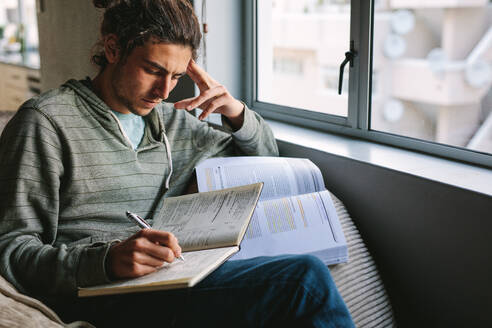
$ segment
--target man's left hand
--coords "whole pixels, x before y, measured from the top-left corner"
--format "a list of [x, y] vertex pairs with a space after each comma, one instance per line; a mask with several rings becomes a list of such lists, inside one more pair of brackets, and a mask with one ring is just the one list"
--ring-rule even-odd
[[242, 126], [244, 118], [244, 105], [232, 96], [225, 87], [215, 80], [192, 60], [188, 63], [187, 73], [190, 77], [197, 85], [201, 94], [195, 97], [182, 100], [175, 103], [174, 107], [178, 109], [185, 109], [189, 111], [199, 107], [203, 111], [199, 117], [200, 121], [204, 119], [211, 113], [220, 113], [229, 119], [234, 128], [238, 129]]

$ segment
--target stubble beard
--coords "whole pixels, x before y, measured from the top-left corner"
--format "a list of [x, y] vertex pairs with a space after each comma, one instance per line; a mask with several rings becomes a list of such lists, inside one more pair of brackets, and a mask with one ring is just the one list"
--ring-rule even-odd
[[117, 99], [117, 101], [121, 104], [133, 114], [142, 116], [137, 109], [132, 101], [125, 94], [125, 90], [123, 81], [122, 70], [123, 72], [121, 63], [119, 63], [116, 68], [111, 80], [111, 86], [113, 90], [113, 93]]

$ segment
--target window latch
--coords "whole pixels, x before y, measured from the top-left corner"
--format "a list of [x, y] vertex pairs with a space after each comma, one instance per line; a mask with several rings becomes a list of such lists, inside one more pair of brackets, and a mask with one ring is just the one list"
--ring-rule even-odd
[[350, 43], [350, 51], [346, 52], [344, 61], [341, 63], [340, 68], [339, 77], [338, 94], [341, 94], [342, 92], [343, 77], [344, 69], [347, 63], [350, 63], [350, 67], [353, 67], [353, 61], [357, 53], [354, 49], [354, 43], [352, 40]]

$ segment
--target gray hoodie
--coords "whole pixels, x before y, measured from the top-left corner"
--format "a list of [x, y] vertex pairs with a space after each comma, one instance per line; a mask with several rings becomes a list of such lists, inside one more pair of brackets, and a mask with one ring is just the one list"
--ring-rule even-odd
[[[249, 155], [278, 155], [278, 149], [270, 129], [259, 115], [246, 108], [244, 125], [234, 133], [223, 118], [225, 131], [218, 130], [199, 120], [185, 111], [173, 109], [172, 104], [161, 103], [145, 118], [146, 124], [144, 136], [137, 150], [133, 149], [108, 106], [91, 91], [89, 81], [70, 80], [60, 87], [27, 101], [19, 110], [3, 131], [0, 142], [0, 273], [22, 292], [51, 303], [57, 298], [74, 297], [78, 288], [109, 282], [103, 263], [112, 241], [125, 239], [137, 231], [137, 227], [125, 217], [125, 210], [131, 210], [152, 222], [152, 216], [160, 210], [162, 198], [183, 194], [197, 163], [206, 158], [218, 156]], [[169, 188], [165, 184], [170, 175]]]

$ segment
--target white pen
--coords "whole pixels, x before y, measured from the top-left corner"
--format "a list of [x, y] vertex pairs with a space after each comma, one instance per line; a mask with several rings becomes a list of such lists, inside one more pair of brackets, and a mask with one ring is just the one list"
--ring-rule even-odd
[[[126, 216], [137, 224], [141, 229], [145, 229], [146, 228], [151, 229], [151, 226], [142, 218], [136, 214], [126, 211]], [[184, 261], [184, 258], [181, 254], [178, 258], [183, 261]]]

